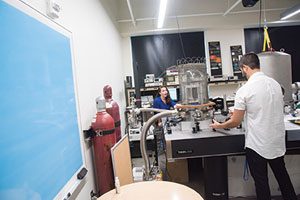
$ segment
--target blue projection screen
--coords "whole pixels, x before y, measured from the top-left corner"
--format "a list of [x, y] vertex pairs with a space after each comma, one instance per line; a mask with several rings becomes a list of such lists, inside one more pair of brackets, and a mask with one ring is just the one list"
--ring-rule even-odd
[[53, 199], [72, 177], [83, 165], [76, 107], [76, 100], [74, 87], [70, 38], [8, 4], [0, 0], [0, 95], [0, 126], [1, 130], [0, 137], [0, 169], [1, 173], [0, 184], [0, 200], [7, 200], [17, 199], [22, 200], [44, 200]]

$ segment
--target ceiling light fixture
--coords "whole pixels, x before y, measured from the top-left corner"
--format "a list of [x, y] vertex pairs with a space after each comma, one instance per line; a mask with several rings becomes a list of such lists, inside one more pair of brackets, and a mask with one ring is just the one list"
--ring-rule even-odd
[[298, 4], [297, 5], [293, 7], [288, 9], [282, 13], [280, 15], [280, 20], [285, 20], [299, 13], [300, 13], [300, 3]]
[[166, 9], [168, 0], [160, 0], [160, 3], [159, 14], [157, 28], [162, 28], [165, 17]]

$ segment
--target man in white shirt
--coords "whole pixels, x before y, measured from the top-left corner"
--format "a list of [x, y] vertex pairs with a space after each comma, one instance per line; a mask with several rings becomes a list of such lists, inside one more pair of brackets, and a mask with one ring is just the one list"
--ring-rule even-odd
[[281, 190], [282, 196], [284, 200], [297, 200], [295, 192], [289, 176], [285, 167], [284, 156], [286, 150], [285, 143], [285, 131], [283, 115], [283, 96], [281, 88], [278, 82], [260, 72], [260, 65], [258, 56], [253, 53], [248, 53], [243, 56], [239, 62], [239, 66], [244, 76], [248, 79], [247, 83], [238, 90], [235, 99], [234, 111], [231, 119], [226, 122], [221, 124], [215, 121], [210, 126], [215, 129], [232, 128], [239, 126], [244, 118], [245, 134], [245, 144], [246, 158], [248, 162], [250, 171], [255, 183], [257, 200], [271, 200], [270, 190], [268, 181], [267, 164], [268, 162], [275, 176]]

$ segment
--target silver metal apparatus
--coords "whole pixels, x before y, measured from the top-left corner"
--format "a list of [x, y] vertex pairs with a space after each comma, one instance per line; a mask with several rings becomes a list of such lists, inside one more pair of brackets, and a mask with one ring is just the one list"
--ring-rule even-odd
[[208, 99], [207, 83], [208, 77], [207, 79], [206, 65], [203, 63], [189, 63], [187, 64], [179, 65], [178, 68], [179, 72], [180, 90], [181, 100], [181, 104], [185, 104], [186, 105], [196, 103], [203, 104], [208, 103], [209, 97]]
[[139, 120], [137, 116], [142, 112], [157, 112], [159, 113], [153, 116], [146, 122], [142, 128], [142, 131], [140, 139], [140, 148], [142, 156], [144, 160], [145, 165], [144, 178], [146, 180], [152, 180], [152, 178], [150, 175], [150, 164], [149, 159], [147, 153], [146, 145], [147, 135], [150, 128], [152, 124], [154, 124], [157, 120], [162, 118], [163, 117], [173, 116], [177, 115], [178, 111], [176, 110], [171, 110], [173, 111], [163, 109], [147, 108], [136, 108], [133, 104], [132, 106], [129, 117], [129, 126], [131, 126], [135, 127], [135, 125], [137, 125]]
[[[208, 79], [206, 67], [205, 63], [201, 62], [193, 62], [191, 63], [186, 63], [178, 65], [180, 88], [180, 95], [181, 99], [180, 101], [182, 105], [205, 104], [209, 103], [208, 92]], [[187, 111], [184, 117], [186, 121], [181, 123], [182, 130], [189, 128], [191, 120], [194, 123], [195, 127], [190, 127], [193, 131], [195, 133], [200, 130], [201, 121], [208, 120], [211, 118], [211, 114], [209, 111], [208, 107], [203, 107], [201, 108], [197, 108]]]
[[[149, 114], [152, 115], [152, 114], [148, 112], [159, 112], [166, 111], [161, 109], [147, 108], [137, 108], [135, 104], [136, 101], [133, 96], [132, 98], [133, 98], [131, 102], [131, 107], [128, 107], [128, 113], [129, 111], [128, 120], [128, 130], [129, 140], [132, 141], [140, 141], [140, 138], [142, 130], [142, 119], [145, 120], [145, 114]], [[153, 140], [154, 135], [153, 130], [154, 127], [151, 127], [147, 136], [147, 140]], [[139, 114], [144, 114], [142, 115]]]
[[292, 85], [292, 94], [293, 92], [296, 96], [300, 91], [300, 82], [294, 82]]
[[149, 119], [143, 127], [140, 142], [140, 148], [141, 152], [145, 165], [145, 174], [144, 179], [147, 180], [151, 180], [150, 169], [150, 164], [148, 154], [147, 156], [146, 141], [147, 133], [151, 125], [157, 121], [157, 120], [162, 118], [163, 117], [175, 116], [179, 113], [178, 112], [177, 110], [169, 110], [153, 109], [153, 111], [160, 112]]
[[[152, 180], [153, 178], [153, 176], [151, 174], [149, 158], [147, 154], [146, 143], [146, 141], [147, 133], [151, 125], [157, 121], [157, 120], [162, 118], [165, 117], [174, 116], [178, 117], [182, 115], [182, 113], [186, 112], [186, 110], [168, 110], [154, 109], [148, 108], [148, 109], [144, 111], [152, 111], [161, 112], [153, 116], [147, 121], [143, 127], [141, 135], [140, 144], [140, 148], [143, 159], [145, 164], [144, 179], [147, 180]], [[212, 101], [211, 103], [199, 105], [176, 105], [180, 108], [178, 109], [194, 109], [195, 107], [202, 108], [213, 105], [215, 104]]]
[[140, 127], [139, 121], [140, 121], [139, 117], [137, 116], [142, 112], [159, 112], [166, 111], [162, 109], [146, 108], [137, 108], [135, 104], [136, 103], [136, 99], [133, 97], [131, 97], [131, 104], [129, 112], [128, 121], [129, 127], [133, 129]]
[[132, 128], [136, 128], [140, 125], [137, 124], [139, 124], [139, 120], [138, 115], [142, 112], [162, 112], [167, 111], [163, 109], [147, 108], [136, 108], [135, 105], [132, 105], [128, 119], [129, 126]]
[[137, 109], [135, 104], [136, 100], [134, 97], [131, 97], [131, 104], [129, 112], [128, 121], [129, 127], [133, 129], [135, 129], [139, 127], [138, 118], [138, 116], [136, 110]]
[[282, 52], [263, 52], [258, 54], [258, 56], [260, 60], [260, 66], [261, 70], [264, 74], [273, 78], [283, 87], [285, 91], [284, 98], [285, 105], [291, 105], [293, 104], [292, 91], [292, 82], [291, 61], [291, 57], [289, 54]]

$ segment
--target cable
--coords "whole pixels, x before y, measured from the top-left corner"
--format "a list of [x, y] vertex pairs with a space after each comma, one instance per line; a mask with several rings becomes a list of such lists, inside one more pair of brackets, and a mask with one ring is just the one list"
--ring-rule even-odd
[[244, 181], [248, 181], [249, 179], [249, 173], [247, 159], [245, 158], [244, 173], [243, 177]]
[[[264, 1], [264, 25], [266, 25], [266, 9], [265, 2], [267, 1]], [[261, 1], [262, 1], [263, 0], [261, 0]]]
[[261, 1], [262, 3], [262, 0], [258, 1], [260, 2], [259, 5], [259, 37], [260, 41], [262, 41], [261, 28], [261, 17], [262, 5]]
[[174, 10], [176, 19], [177, 27], [177, 29], [180, 41], [182, 52], [185, 59], [186, 57], [186, 56], [184, 48], [182, 39], [181, 35], [180, 28], [178, 20], [176, 6], [174, 0], [173, 2]]
[[178, 30], [178, 34], [180, 39], [181, 47], [184, 57], [185, 58], [186, 58], [185, 49], [184, 51], [183, 43], [180, 31], [178, 19], [177, 15], [176, 14], [176, 19]]

